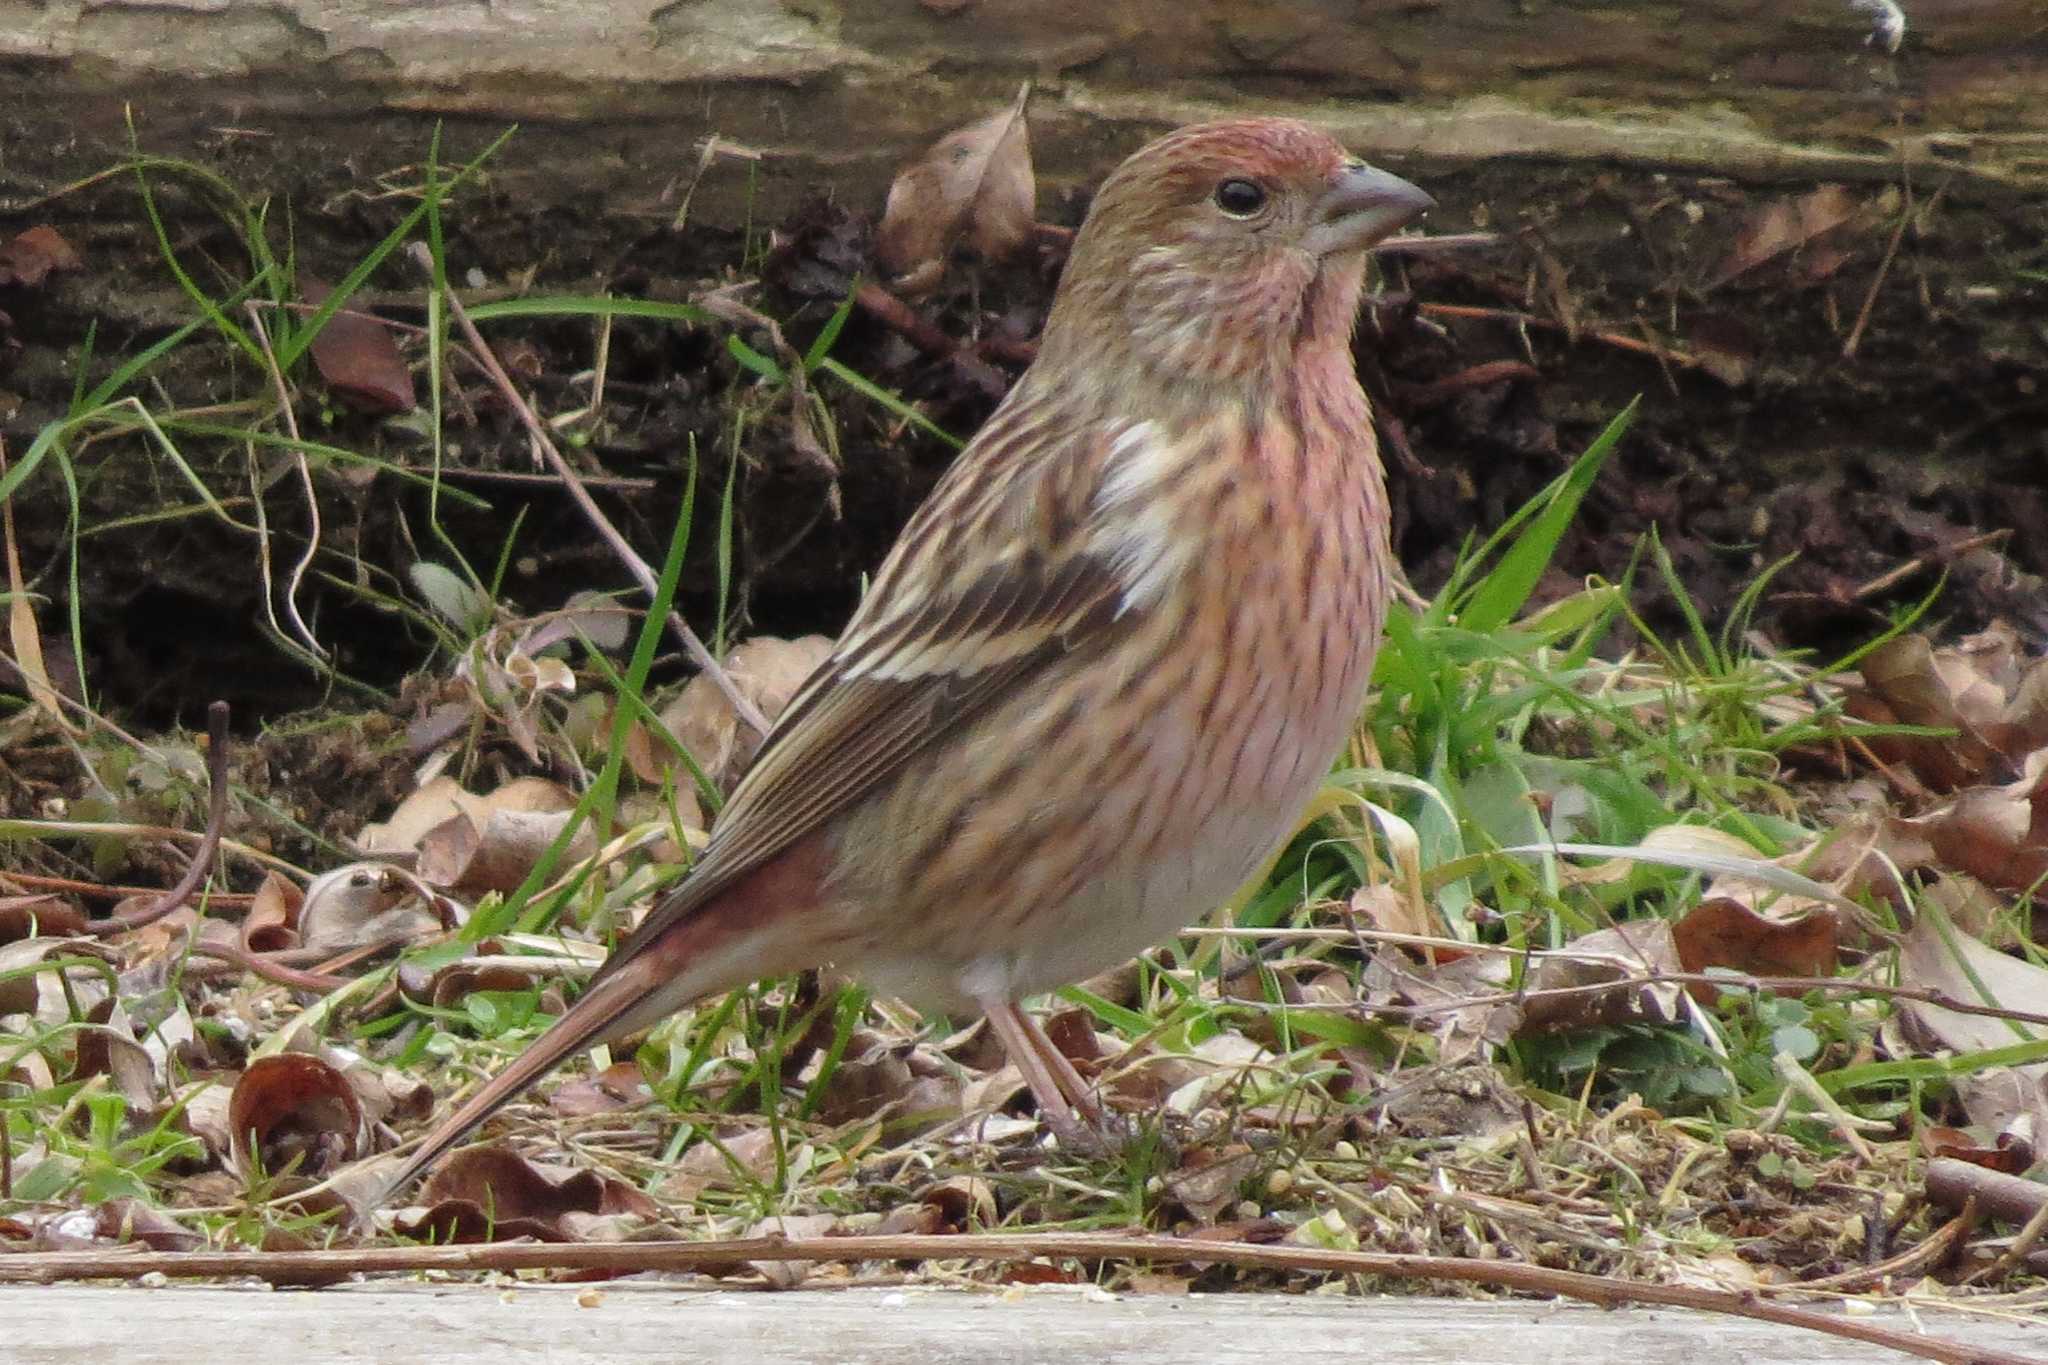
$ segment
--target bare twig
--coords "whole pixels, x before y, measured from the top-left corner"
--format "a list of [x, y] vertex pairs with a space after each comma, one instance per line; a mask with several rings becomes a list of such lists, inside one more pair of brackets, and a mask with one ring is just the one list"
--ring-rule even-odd
[[1883, 283], [1887, 277], [1906, 228], [1913, 215], [1913, 207], [1909, 198], [1900, 213], [1898, 221], [1842, 348], [1843, 359], [1852, 359], [1856, 353]]
[[1850, 601], [1863, 601], [1886, 592], [1922, 572], [1950, 562], [1974, 550], [2001, 543], [2012, 535], [2013, 528], [2005, 527], [1968, 537], [1930, 553], [1916, 556], [1857, 587], [1849, 595]]
[[[1562, 323], [1530, 313], [1496, 308], [1435, 303], [1418, 304], [1418, 311], [1426, 316], [1445, 318], [1501, 322], [1525, 328], [1532, 326], [1551, 331], [1570, 334], [1571, 330]], [[1688, 368], [1700, 368], [1703, 362], [1691, 354], [1612, 331], [1580, 329], [1576, 337], [1651, 357], [1663, 363]]]
[[[116, 902], [134, 897], [157, 894], [159, 888], [90, 882], [85, 880], [12, 870], [0, 874], [1, 881], [37, 891], [66, 894], [86, 899]], [[209, 896], [209, 907], [214, 910], [229, 909], [246, 909], [254, 898], [253, 893], [222, 892]]]
[[228, 962], [275, 984], [322, 994], [336, 990], [351, 983], [354, 978], [300, 969], [280, 961], [273, 955], [253, 952], [236, 943], [211, 942], [196, 940], [190, 945], [192, 954]]
[[786, 1239], [770, 1237], [690, 1242], [412, 1246], [293, 1252], [229, 1252], [75, 1251], [0, 1255], [0, 1282], [35, 1283], [154, 1274], [181, 1277], [255, 1276], [274, 1282], [329, 1282], [351, 1274], [372, 1272], [570, 1270], [618, 1273], [695, 1271], [762, 1261], [822, 1263], [881, 1260], [1021, 1260], [1044, 1256], [1091, 1261], [1224, 1264], [1246, 1268], [1474, 1283], [1610, 1306], [1637, 1303], [1713, 1312], [1785, 1325], [1867, 1343], [1950, 1365], [2041, 1365], [2035, 1360], [1768, 1300], [1760, 1287], [1737, 1292], [1682, 1285], [1651, 1284], [1524, 1264], [1461, 1258], [1344, 1251], [1121, 1234], [1047, 1233], [874, 1236]]
[[1934, 1204], [1958, 1210], [1973, 1202], [1984, 1215], [2011, 1223], [2028, 1224], [2048, 1206], [2048, 1186], [1952, 1157], [1936, 1157], [1928, 1163], [1925, 1180], [1928, 1197]]
[[1486, 232], [1474, 232], [1428, 236], [1403, 236], [1386, 239], [1372, 248], [1374, 255], [1400, 255], [1421, 256], [1466, 249], [1495, 247], [1505, 240], [1498, 234]]
[[[1961, 1281], [1965, 1285], [1973, 1285], [1997, 1280], [2016, 1268], [2029, 1257], [2048, 1228], [2048, 1201], [2044, 1201], [2027, 1220], [2002, 1253], [1991, 1262], [1972, 1272]], [[1975, 1209], [1974, 1200], [1966, 1201], [1966, 1208]]]
[[[518, 390], [452, 290], [446, 298], [451, 313], [492, 382], [526, 428], [528, 434], [588, 520], [652, 598], [658, 590], [657, 575], [602, 512], [555, 445], [544, 424]], [[700, 670], [711, 679], [737, 715], [748, 727], [765, 736], [770, 726], [757, 707], [738, 690], [731, 677], [680, 615], [672, 610], [669, 623]], [[431, 273], [432, 258], [423, 244], [415, 243], [411, 250], [416, 263]]]
[[1477, 364], [1430, 382], [1403, 389], [1401, 395], [1411, 407], [1426, 408], [1439, 405], [1457, 393], [1473, 388], [1511, 381], [1541, 378], [1540, 373], [1534, 366], [1520, 360], [1504, 359]]
[[1868, 1291], [1903, 1278], [1917, 1278], [1950, 1262], [1978, 1220], [1972, 1204], [1932, 1234], [1905, 1251], [1888, 1259], [1820, 1279], [1801, 1281], [1801, 1288], [1808, 1291], [1827, 1290], [1847, 1293]]
[[1849, 359], [1855, 356], [1881, 287], [1889, 272], [1908, 225], [1917, 214], [1932, 211], [1946, 193], [1948, 187], [1946, 183], [1937, 188], [1924, 210], [1917, 210], [1912, 202], [1910, 182], [1906, 187], [1905, 198], [1898, 220], [1876, 273], [1873, 278], [1842, 350], [1843, 358]]
[[209, 783], [209, 810], [206, 828], [185, 872], [177, 884], [152, 903], [139, 910], [88, 922], [87, 932], [103, 937], [144, 927], [166, 917], [185, 904], [211, 872], [224, 827], [227, 810], [227, 771], [229, 704], [218, 699], [209, 705], [209, 749], [207, 760]]
[[[861, 285], [855, 295], [855, 303], [863, 312], [893, 330], [924, 355], [951, 363], [957, 373], [992, 399], [999, 399], [1008, 389], [1008, 381], [988, 363], [972, 353], [894, 293], [872, 282]], [[1035, 357], [1035, 343], [1011, 343], [1004, 358], [1025, 364]]]

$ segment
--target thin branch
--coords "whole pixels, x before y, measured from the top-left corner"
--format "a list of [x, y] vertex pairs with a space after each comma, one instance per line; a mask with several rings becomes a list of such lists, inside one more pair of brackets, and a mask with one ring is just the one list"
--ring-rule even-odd
[[[531, 406], [526, 402], [452, 290], [447, 295], [448, 308], [491, 381], [522, 422], [529, 435], [587, 519], [627, 567], [650, 598], [657, 594], [658, 584], [654, 571], [603, 513], [563, 456]], [[765, 736], [770, 726], [757, 707], [740, 692], [730, 676], [681, 616], [672, 610], [669, 623], [700, 670], [709, 677], [745, 725]], [[415, 243], [410, 250], [416, 262], [431, 273], [432, 260], [423, 244]]]
[[[1572, 330], [1563, 323], [1529, 313], [1499, 308], [1433, 303], [1418, 304], [1418, 311], [1425, 316], [1444, 318], [1502, 322], [1525, 328], [1532, 326], [1546, 330], [1570, 334]], [[1699, 369], [1704, 362], [1688, 353], [1609, 330], [1580, 329], [1576, 337], [1647, 356], [1667, 364]]]
[[[160, 888], [98, 883], [44, 874], [9, 870], [0, 873], [0, 881], [39, 892], [60, 893], [87, 899], [117, 902], [139, 896], [156, 895]], [[254, 901], [254, 893], [222, 892], [208, 898], [211, 909], [245, 909]]]
[[1692, 1286], [1633, 1283], [1605, 1276], [1500, 1261], [1187, 1240], [1161, 1236], [1071, 1233], [862, 1236], [793, 1239], [768, 1237], [696, 1242], [550, 1244], [512, 1243], [281, 1252], [72, 1251], [0, 1255], [0, 1282], [30, 1283], [157, 1274], [173, 1277], [253, 1276], [273, 1282], [318, 1283], [369, 1272], [572, 1270], [614, 1273], [698, 1271], [759, 1261], [823, 1263], [880, 1260], [1022, 1260], [1044, 1256], [1090, 1261], [1219, 1264], [1255, 1269], [1452, 1281], [1576, 1299], [1606, 1307], [1649, 1304], [1739, 1316], [1860, 1341], [1950, 1365], [2041, 1365], [2038, 1360], [1769, 1301], [1760, 1287], [1737, 1292]]
[[236, 943], [195, 941], [191, 945], [192, 954], [230, 963], [275, 984], [321, 994], [325, 994], [351, 984], [354, 978], [300, 969], [277, 960], [274, 955], [253, 952]]
[[1926, 570], [1949, 563], [1975, 550], [2001, 543], [2012, 535], [2013, 528], [2005, 527], [1968, 537], [1929, 553], [1916, 556], [1857, 587], [1849, 595], [1849, 601], [1860, 602], [1879, 595]]
[[225, 823], [228, 791], [227, 770], [229, 705], [218, 699], [209, 705], [209, 748], [207, 763], [210, 788], [207, 825], [185, 872], [177, 884], [152, 903], [139, 910], [91, 921], [86, 926], [87, 932], [103, 937], [144, 927], [170, 915], [187, 902], [212, 871]]
[[1978, 1221], [1973, 1203], [1930, 1235], [1898, 1255], [1821, 1279], [1800, 1282], [1805, 1290], [1829, 1290], [1848, 1293], [1877, 1289], [1889, 1281], [1920, 1277], [1952, 1260]]

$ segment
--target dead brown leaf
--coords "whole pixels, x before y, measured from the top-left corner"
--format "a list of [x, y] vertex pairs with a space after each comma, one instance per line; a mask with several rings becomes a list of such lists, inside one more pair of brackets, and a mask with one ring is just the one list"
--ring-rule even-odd
[[[802, 1215], [773, 1215], [757, 1222], [743, 1234], [749, 1237], [778, 1237], [790, 1240], [828, 1237], [842, 1232], [841, 1219], [836, 1214], [806, 1214]], [[749, 1262], [749, 1266], [776, 1288], [795, 1289], [821, 1267], [796, 1261], [762, 1260]]]
[[0, 896], [0, 944], [11, 943], [38, 935], [65, 936], [83, 934], [88, 919], [82, 909], [54, 894], [33, 894], [16, 896]]
[[1709, 287], [1716, 287], [1786, 253], [1795, 251], [1851, 221], [1857, 205], [1844, 186], [1826, 183], [1803, 195], [1775, 199], [1755, 210], [1739, 230], [1730, 252], [1715, 272]]
[[1192, 1148], [1184, 1154], [1180, 1168], [1164, 1177], [1165, 1190], [1199, 1223], [1212, 1224], [1239, 1202], [1241, 1186], [1259, 1170], [1263, 1158], [1242, 1144], [1231, 1144], [1218, 1149]]
[[[1994, 949], [1956, 929], [1938, 910], [1926, 909], [1899, 942], [1899, 984], [1929, 991], [1960, 1001], [2037, 1012], [2048, 998], [2048, 970]], [[2048, 1129], [2048, 1062], [2015, 1067], [1982, 1069], [1972, 1073], [1970, 1086], [1957, 1085], [1957, 1095], [1975, 1128], [1990, 1140], [2019, 1140], [2031, 1149]], [[1910, 1039], [1931, 1050], [1964, 1055], [2010, 1046], [2040, 1032], [2033, 1029], [2018, 1031], [2009, 1020], [1964, 1013], [1910, 998], [1900, 1002], [1900, 1018]]]
[[715, 1188], [737, 1188], [760, 1179], [775, 1169], [776, 1153], [774, 1134], [764, 1126], [718, 1135], [717, 1141], [703, 1140], [689, 1147], [661, 1186], [664, 1196], [680, 1201], [692, 1201], [705, 1190]]
[[570, 1172], [538, 1165], [499, 1144], [479, 1144], [457, 1150], [438, 1167], [421, 1193], [426, 1210], [400, 1228], [410, 1235], [465, 1242], [532, 1237], [549, 1242], [614, 1240], [626, 1221], [650, 1221], [659, 1217], [659, 1206], [632, 1185], [591, 1171]]
[[1865, 688], [1849, 696], [1850, 713], [1875, 722], [1889, 721], [1961, 732], [1953, 737], [1888, 736], [1871, 738], [1869, 747], [1888, 763], [1904, 764], [1935, 791], [1954, 791], [1991, 773], [2000, 757], [1999, 747], [1979, 727], [2004, 726], [2008, 712], [2007, 690], [1977, 668], [1968, 655], [1957, 650], [1936, 651], [1927, 638], [1911, 634], [1889, 641], [1866, 657], [1860, 666]]
[[368, 1128], [354, 1088], [337, 1068], [307, 1053], [287, 1052], [256, 1059], [235, 1083], [228, 1105], [231, 1162], [246, 1179], [259, 1170], [274, 1176], [290, 1170], [301, 1176], [324, 1176], [367, 1154]]
[[430, 830], [455, 814], [468, 814], [479, 829], [486, 824], [492, 811], [566, 811], [575, 805], [575, 796], [558, 783], [539, 777], [518, 777], [485, 795], [469, 794], [452, 776], [438, 775], [404, 799], [386, 820], [365, 825], [356, 838], [357, 848], [366, 853], [413, 853]]
[[425, 905], [419, 893], [424, 889], [402, 870], [378, 862], [360, 862], [339, 867], [314, 879], [306, 889], [296, 924], [303, 945], [337, 953], [391, 939], [423, 936], [443, 926], [439, 905]]
[[[409, 413], [416, 406], [412, 376], [399, 351], [391, 329], [381, 321], [344, 309], [333, 314], [309, 345], [314, 364], [329, 388], [353, 407], [379, 413]], [[332, 296], [332, 286], [311, 277], [302, 277], [300, 291], [305, 302], [316, 307]]]
[[1972, 788], [1961, 793], [1950, 804], [1919, 818], [1892, 822], [1901, 834], [1914, 834], [1925, 840], [1937, 862], [1999, 889], [2022, 891], [2037, 885], [2048, 872], [2048, 748], [2026, 756], [2021, 778], [2004, 786]]
[[46, 224], [32, 227], [20, 233], [0, 248], [0, 285], [18, 285], [33, 288], [42, 284], [49, 274], [60, 271], [74, 271], [82, 268], [82, 258], [74, 247], [54, 228]]
[[[573, 811], [537, 811], [494, 809], [479, 827], [470, 813], [457, 813], [427, 832], [420, 842], [417, 872], [425, 882], [469, 897], [492, 891], [506, 892], [517, 888], [547, 852], [572, 818]], [[596, 850], [595, 833], [586, 822], [572, 836], [562, 856], [573, 861], [591, 856]]]
[[253, 953], [279, 952], [297, 946], [299, 939], [297, 927], [305, 896], [294, 883], [273, 870], [268, 872], [252, 899], [250, 907], [242, 922], [241, 937], [242, 947]]
[[117, 1197], [105, 1201], [96, 1208], [93, 1215], [94, 1232], [97, 1238], [113, 1244], [139, 1243], [154, 1251], [190, 1252], [205, 1247], [207, 1239], [204, 1234], [180, 1224], [164, 1213], [136, 1198]]
[[108, 1077], [135, 1115], [147, 1114], [157, 1106], [157, 1066], [145, 1048], [137, 1042], [117, 1001], [110, 998], [102, 1001], [87, 1016], [92, 1021], [79, 1029], [73, 1067], [73, 1079], [80, 1080], [103, 1075]]
[[1026, 82], [1009, 108], [946, 135], [916, 162], [899, 173], [889, 192], [876, 241], [876, 259], [905, 292], [922, 292], [937, 284], [952, 246], [964, 241], [986, 260], [1002, 262], [1030, 242], [1035, 214], [1035, 188], [1026, 111], [1031, 86]]
[[[1787, 918], [1765, 914], [1730, 896], [1708, 896], [1681, 918], [1672, 931], [1681, 967], [1690, 974], [1719, 967], [1756, 975], [1827, 977], [1834, 975], [1839, 953], [1839, 921], [1829, 909], [1815, 908]], [[1700, 1002], [1711, 1004], [1719, 992], [1713, 987], [1696, 983], [1688, 988]]]
[[639, 1065], [631, 1060], [616, 1062], [594, 1075], [575, 1077], [555, 1089], [548, 1098], [549, 1105], [556, 1113], [571, 1118], [618, 1112], [644, 1104], [651, 1094]]
[[[719, 788], [728, 790], [758, 750], [762, 738], [741, 725], [722, 693], [706, 676], [693, 678], [659, 713], [662, 723]], [[737, 690], [772, 722], [832, 649], [833, 640], [820, 634], [787, 639], [760, 635], [734, 647], [725, 660], [726, 670]], [[657, 769], [642, 776], [651, 781], [659, 780], [661, 773]], [[664, 755], [662, 746], [653, 747], [654, 755]]]

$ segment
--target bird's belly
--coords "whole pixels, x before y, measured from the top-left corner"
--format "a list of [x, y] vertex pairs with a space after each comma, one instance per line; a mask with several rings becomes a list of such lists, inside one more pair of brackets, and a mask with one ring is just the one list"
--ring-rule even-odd
[[[929, 854], [873, 860], [895, 870], [880, 878], [858, 876], [840, 914], [873, 931], [848, 934], [840, 964], [880, 990], [953, 1012], [1037, 994], [1116, 966], [1223, 904], [1287, 837], [1340, 747], [1361, 700], [1363, 658], [1343, 676], [1314, 682], [1280, 665], [1265, 675], [1221, 679], [1226, 702], [1208, 705], [1206, 686], [1183, 679], [1158, 679], [1156, 703], [1110, 744], [1096, 731], [1084, 743], [1050, 735], [1041, 720], [1063, 700], [1057, 687], [1038, 705], [983, 730], [973, 746], [944, 762], [960, 771], [932, 773], [894, 792], [864, 815], [854, 843], [923, 846]], [[1000, 776], [1005, 743], [1025, 747], [1037, 786], [1005, 782]], [[931, 810], [928, 804], [978, 778], [983, 784], [974, 800]]]

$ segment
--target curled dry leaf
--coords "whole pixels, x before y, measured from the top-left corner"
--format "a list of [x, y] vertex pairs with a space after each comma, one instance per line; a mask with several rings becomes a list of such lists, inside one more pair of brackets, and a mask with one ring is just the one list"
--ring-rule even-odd
[[1240, 1198], [1240, 1187], [1258, 1171], [1263, 1158], [1241, 1143], [1233, 1143], [1219, 1149], [1196, 1147], [1184, 1152], [1180, 1168], [1164, 1177], [1165, 1190], [1198, 1223], [1214, 1224], [1223, 1213], [1234, 1208]]
[[2027, 755], [2020, 779], [2004, 786], [1975, 788], [1962, 792], [1952, 803], [1920, 818], [1892, 821], [1893, 831], [1923, 839], [1937, 862], [1989, 885], [2015, 891], [2030, 890], [2048, 876], [2048, 748]]
[[1679, 987], [1670, 983], [1646, 983], [1630, 979], [1680, 970], [1680, 958], [1670, 923], [1662, 920], [1642, 920], [1595, 931], [1572, 941], [1565, 949], [1538, 955], [1524, 979], [1531, 994], [1616, 981], [1615, 989], [1526, 1001], [1516, 1036], [1563, 1032], [1622, 1023], [1670, 1023], [1680, 1017]]
[[82, 1026], [78, 1032], [72, 1079], [81, 1080], [103, 1075], [109, 1077], [115, 1091], [127, 1101], [131, 1113], [144, 1114], [154, 1109], [157, 1097], [156, 1069], [146, 1050], [122, 1028], [100, 1024]]
[[[778, 1237], [788, 1240], [804, 1240], [831, 1236], [843, 1232], [839, 1216], [834, 1214], [807, 1214], [803, 1215], [773, 1215], [754, 1224], [744, 1235], [748, 1237]], [[748, 1263], [750, 1267], [763, 1276], [770, 1285], [784, 1289], [796, 1288], [818, 1269], [816, 1265], [792, 1261], [761, 1260]]]
[[57, 1025], [71, 1020], [75, 1004], [94, 1005], [108, 995], [105, 977], [83, 966], [34, 970], [43, 964], [59, 960], [86, 957], [117, 964], [118, 954], [95, 939], [83, 937], [36, 937], [0, 945], [0, 1016], [33, 1013], [40, 1024]]
[[576, 797], [561, 785], [541, 777], [523, 777], [512, 780], [485, 796], [466, 792], [454, 778], [443, 775], [435, 777], [403, 800], [386, 821], [366, 824], [356, 838], [357, 848], [365, 853], [412, 854], [429, 831], [454, 814], [467, 814], [480, 829], [494, 810], [531, 811], [563, 811], [574, 807]]
[[[378, 413], [404, 413], [415, 407], [414, 381], [388, 325], [376, 319], [343, 309], [331, 316], [310, 344], [311, 355], [322, 378], [335, 393], [351, 406]], [[331, 285], [309, 277], [301, 281], [301, 293], [306, 303], [317, 306], [325, 302], [333, 292]]]
[[443, 926], [439, 905], [425, 905], [419, 893], [425, 889], [401, 869], [374, 862], [360, 862], [339, 867], [314, 879], [307, 888], [297, 923], [304, 946], [337, 953], [391, 939], [423, 936]]
[[920, 1201], [935, 1211], [942, 1226], [938, 1229], [965, 1232], [998, 1227], [1000, 1210], [992, 1187], [982, 1177], [961, 1175], [934, 1182], [919, 1193]]
[[[1347, 905], [1351, 912], [1366, 927], [1383, 932], [1406, 934], [1421, 937], [1442, 936], [1443, 923], [1419, 896], [1407, 893], [1391, 882], [1378, 881], [1361, 885], [1352, 892]], [[1426, 953], [1445, 951], [1440, 949], [1424, 949]]]
[[18, 285], [32, 288], [41, 285], [49, 274], [60, 271], [74, 271], [82, 268], [82, 259], [76, 249], [54, 228], [46, 224], [28, 228], [0, 247], [0, 285]]
[[[1805, 194], [1773, 200], [1754, 212], [1738, 232], [1732, 249], [1716, 271], [1710, 287], [1721, 285], [1779, 256], [1801, 248], [1851, 221], [1857, 211], [1855, 202], [1843, 185], [1825, 184]], [[1839, 267], [1841, 259], [1834, 259], [1826, 274]]]
[[1924, 636], [1908, 635], [1889, 641], [1865, 658], [1860, 666], [1864, 688], [1850, 694], [1846, 707], [1854, 717], [1880, 723], [1895, 722], [1961, 732], [1955, 735], [1871, 737], [1870, 748], [1888, 763], [1905, 765], [1936, 791], [1954, 791], [1995, 771], [2002, 755], [2010, 759], [2048, 736], [2048, 675], [2038, 667], [2007, 682], [2000, 676], [2005, 670], [1982, 650], [1936, 649]]
[[[661, 722], [721, 789], [728, 789], [759, 748], [761, 737], [741, 725], [722, 694], [707, 676], [693, 678], [660, 713]], [[820, 634], [787, 639], [769, 636], [754, 637], [733, 649], [725, 660], [726, 670], [738, 690], [772, 722], [830, 651], [833, 641]]]
[[32, 894], [15, 896], [0, 896], [0, 944], [8, 944], [40, 935], [65, 936], [84, 934], [88, 918], [79, 907], [53, 894]]
[[[509, 892], [520, 885], [572, 819], [572, 811], [530, 811], [501, 809], [490, 812], [480, 829], [468, 813], [452, 816], [426, 834], [419, 846], [418, 875], [427, 883], [471, 896], [491, 891]], [[596, 851], [595, 835], [587, 822], [571, 837], [563, 856], [572, 861], [587, 858]]]
[[298, 927], [305, 897], [295, 884], [273, 870], [266, 873], [264, 881], [253, 896], [250, 907], [242, 922], [241, 941], [243, 947], [253, 953], [278, 952], [297, 946], [299, 941]]
[[275, 1176], [289, 1169], [299, 1176], [323, 1176], [363, 1156], [367, 1147], [367, 1126], [360, 1102], [346, 1076], [331, 1064], [305, 1053], [287, 1052], [257, 1059], [235, 1083], [228, 1105], [230, 1159], [234, 1169], [246, 1179], [260, 1172]]
[[742, 1188], [771, 1174], [776, 1166], [776, 1148], [773, 1133], [766, 1126], [717, 1135], [717, 1141], [707, 1140], [694, 1143], [674, 1166], [660, 1189], [665, 1198], [693, 1202], [704, 1190]]
[[457, 1150], [438, 1167], [422, 1191], [425, 1213], [400, 1228], [409, 1236], [429, 1236], [440, 1242], [471, 1242], [531, 1237], [550, 1242], [616, 1240], [625, 1230], [624, 1223], [658, 1219], [659, 1206], [628, 1183], [589, 1171], [572, 1171], [540, 1166], [498, 1144], [479, 1144]]
[[637, 1063], [629, 1060], [616, 1062], [594, 1075], [575, 1077], [557, 1088], [548, 1096], [548, 1104], [558, 1114], [571, 1118], [613, 1113], [638, 1106], [650, 1098], [651, 1092]]
[[[1938, 910], [1924, 910], [1899, 942], [1899, 984], [1936, 992], [1954, 1000], [2036, 1012], [2048, 998], [2048, 970], [1992, 948], [1949, 924]], [[2048, 1126], [2048, 1062], [1978, 1071], [1971, 1086], [1957, 1091], [1974, 1125], [1994, 1137], [2017, 1132], [2032, 1144]], [[1963, 1055], [2007, 1047], [2020, 1040], [2008, 1021], [1992, 1016], [1966, 1014], [1922, 1001], [1902, 999], [1899, 1012], [1909, 1034], [1926, 1048]]]
[[198, 1250], [206, 1244], [206, 1237], [201, 1233], [178, 1223], [167, 1215], [136, 1198], [116, 1197], [101, 1204], [93, 1211], [94, 1233], [102, 1241], [117, 1244], [141, 1244], [154, 1251], [188, 1252]]
[[1006, 260], [1030, 241], [1035, 214], [1035, 179], [1031, 159], [1026, 109], [1030, 88], [1025, 83], [1010, 108], [946, 135], [919, 160], [900, 172], [890, 188], [876, 242], [877, 260], [907, 292], [923, 292], [938, 283], [948, 252], [963, 241], [988, 261]]
[[[1753, 974], [1816, 977], [1831, 977], [1838, 962], [1839, 944], [1838, 919], [1823, 907], [1790, 919], [1764, 914], [1731, 897], [1713, 896], [1702, 900], [1678, 922], [1673, 931], [1680, 964], [1689, 974], [1719, 967]], [[1711, 1003], [1719, 992], [1703, 983], [1688, 987], [1701, 1003]]]
[[464, 998], [477, 991], [516, 992], [531, 989], [544, 975], [538, 966], [531, 968], [502, 961], [485, 963], [462, 961], [447, 965], [434, 973], [425, 988], [425, 997], [437, 1008], [459, 1007]]

